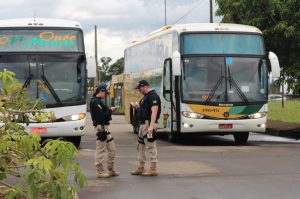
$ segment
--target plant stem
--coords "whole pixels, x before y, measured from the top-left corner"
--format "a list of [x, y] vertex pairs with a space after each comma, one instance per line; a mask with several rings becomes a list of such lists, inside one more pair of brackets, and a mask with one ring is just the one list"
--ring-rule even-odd
[[0, 184], [1, 184], [7, 187], [12, 188], [13, 188], [13, 186], [5, 182], [1, 181], [0, 180]]
[[21, 177], [21, 175], [15, 172], [7, 171], [9, 172], [2, 172], [7, 174], [10, 175], [17, 177]]
[[33, 107], [32, 108], [33, 111], [35, 109], [37, 105], [40, 101], [41, 100], [37, 99]]
[[17, 169], [20, 168], [25, 168], [25, 166], [8, 166], [7, 168]]
[[32, 113], [46, 113], [44, 111], [38, 110], [33, 110], [21, 111], [17, 111], [7, 110], [9, 113], [16, 114]]

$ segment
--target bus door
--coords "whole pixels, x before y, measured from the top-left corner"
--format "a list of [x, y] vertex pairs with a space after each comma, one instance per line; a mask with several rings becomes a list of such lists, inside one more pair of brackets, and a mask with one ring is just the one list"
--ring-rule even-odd
[[166, 59], [164, 63], [163, 78], [163, 98], [161, 99], [162, 107], [161, 114], [161, 118], [160, 122], [162, 122], [162, 126], [165, 132], [172, 132], [173, 128], [173, 114], [172, 107], [173, 105], [172, 100], [173, 102], [172, 95], [172, 60], [170, 59]]

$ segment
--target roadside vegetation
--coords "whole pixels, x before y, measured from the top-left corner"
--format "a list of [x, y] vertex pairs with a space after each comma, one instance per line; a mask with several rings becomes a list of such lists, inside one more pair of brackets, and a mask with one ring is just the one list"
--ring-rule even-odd
[[282, 67], [281, 76], [279, 83], [287, 83], [287, 89], [295, 94], [300, 94], [300, 55], [299, 57], [300, 47], [300, 4], [299, 0], [225, 0], [216, 0], [218, 7], [216, 14], [223, 17], [221, 22], [230, 23], [235, 23], [249, 25], [257, 27], [262, 31], [264, 38], [267, 51], [273, 51], [278, 55], [280, 66]]
[[[15, 73], [5, 70], [0, 73], [0, 168], [0, 198], [16, 199], [19, 198], [26, 199], [47, 198], [64, 199], [73, 198], [76, 192], [85, 185], [86, 179], [81, 170], [78, 160], [78, 152], [76, 148], [72, 143], [59, 140], [47, 140], [41, 143], [41, 137], [37, 134], [30, 134], [26, 133], [25, 126], [32, 122], [50, 122], [55, 120], [55, 114], [43, 112], [45, 106], [39, 99], [30, 99], [26, 91], [23, 87], [14, 77]], [[43, 89], [47, 92], [41, 81], [38, 89]]]
[[286, 102], [285, 100], [284, 108], [282, 108], [281, 103], [281, 101], [272, 101], [268, 103], [269, 107], [268, 118], [268, 120], [279, 121], [294, 123], [300, 123], [300, 100], [287, 100]]

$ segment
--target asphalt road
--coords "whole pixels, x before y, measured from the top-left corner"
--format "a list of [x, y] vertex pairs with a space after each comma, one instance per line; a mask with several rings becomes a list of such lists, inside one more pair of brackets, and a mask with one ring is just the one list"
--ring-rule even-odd
[[115, 140], [118, 151], [116, 161], [116, 167], [122, 174], [118, 177], [107, 179], [98, 179], [96, 176], [96, 170], [94, 166], [95, 139], [90, 122], [89, 125], [87, 135], [83, 137], [82, 143], [79, 149], [81, 154], [80, 161], [84, 172], [88, 179], [88, 186], [83, 189], [79, 192], [79, 197], [89, 199], [118, 199], [122, 198], [135, 199], [158, 199], [162, 198], [179, 199], [242, 199], [259, 199], [263, 198], [282, 199], [300, 199], [300, 141], [292, 139], [256, 134], [251, 134], [249, 140], [249, 144], [245, 146], [236, 146], [233, 140], [232, 136], [214, 136], [198, 137], [200, 136], [187, 137], [179, 143], [175, 144], [169, 143], [163, 135], [158, 141], [159, 165], [158, 163], [159, 176], [155, 177], [130, 176], [129, 171], [135, 168], [137, 164], [136, 157], [136, 147], [137, 137], [131, 131], [131, 126], [127, 124], [122, 116], [113, 116], [113, 123], [110, 128]]

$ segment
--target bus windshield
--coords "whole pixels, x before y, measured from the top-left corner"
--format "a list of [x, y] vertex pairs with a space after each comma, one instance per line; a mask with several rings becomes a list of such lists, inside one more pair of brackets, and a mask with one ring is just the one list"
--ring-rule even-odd
[[[0, 72], [5, 68], [15, 73], [18, 80], [27, 89], [28, 93], [31, 98], [37, 98], [46, 103], [48, 107], [75, 105], [81, 103], [85, 103], [86, 87], [86, 80], [85, 59], [83, 55], [75, 54], [55, 54], [51, 55], [0, 55]], [[46, 92], [41, 86], [39, 82], [43, 82], [49, 92]], [[0, 83], [0, 87], [2, 87], [1, 82]]]
[[76, 29], [15, 29], [0, 29], [0, 52], [84, 52], [82, 32]]
[[257, 34], [236, 34], [230, 33], [226, 34], [216, 33], [205, 34], [192, 33], [188, 34], [182, 34], [182, 43], [183, 45], [182, 50], [182, 54], [231, 54], [254, 55], [265, 55], [263, 40], [261, 35]]
[[183, 59], [182, 93], [184, 101], [200, 103], [210, 102], [223, 103], [234, 103], [257, 102], [267, 101], [267, 73], [266, 60], [263, 58], [228, 57], [189, 57]]

